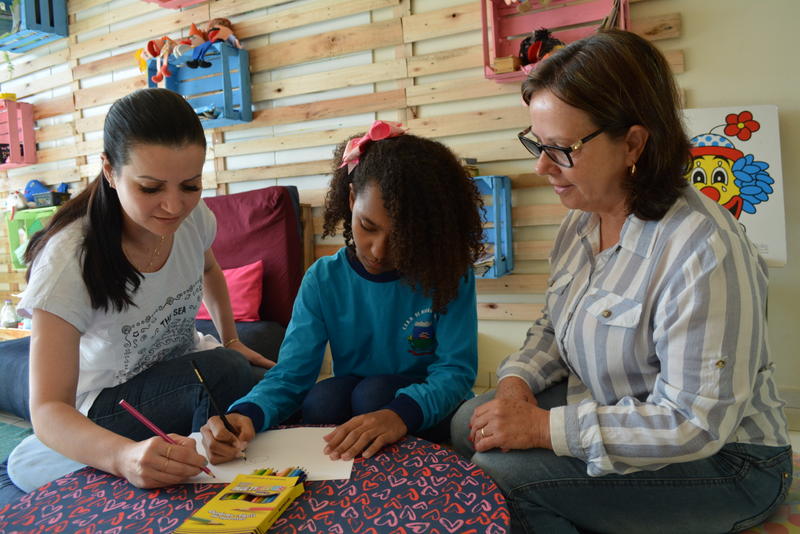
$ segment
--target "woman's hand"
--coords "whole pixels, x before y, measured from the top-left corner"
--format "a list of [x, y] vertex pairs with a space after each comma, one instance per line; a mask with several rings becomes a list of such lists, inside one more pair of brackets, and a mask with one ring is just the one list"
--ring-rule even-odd
[[517, 397], [496, 397], [492, 400], [479, 406], [475, 410], [470, 421], [470, 438], [476, 451], [482, 452], [495, 448], [499, 448], [504, 452], [514, 449], [545, 448], [552, 449], [549, 426], [549, 411], [540, 408], [533, 402]]
[[206, 424], [202, 426], [200, 430], [203, 438], [203, 445], [210, 462], [215, 465], [243, 457], [243, 452], [249, 443], [255, 436], [255, 430], [251, 419], [244, 415], [236, 413], [226, 414], [226, 418], [236, 430], [237, 435], [227, 430], [220, 417], [216, 416], [210, 418]]
[[370, 458], [386, 445], [394, 443], [404, 437], [408, 431], [404, 422], [394, 411], [387, 409], [383, 409], [354, 417], [338, 427], [332, 432], [324, 437], [327, 444], [323, 452], [334, 460], [340, 459], [347, 460], [353, 459], [359, 454], [366, 458]]
[[276, 363], [263, 356], [245, 345], [238, 339], [226, 346], [227, 348], [235, 350], [241, 354], [253, 365], [269, 369], [273, 367]]
[[196, 444], [193, 439], [174, 434], [169, 434], [176, 444], [170, 444], [159, 437], [155, 437], [139, 442], [132, 442], [121, 450], [118, 458], [119, 474], [136, 487], [147, 489], [167, 486], [177, 484], [190, 477], [197, 475], [206, 464], [206, 459], [196, 451]]
[[519, 377], [511, 376], [502, 379], [497, 386], [494, 399], [518, 399], [535, 405], [539, 405], [530, 388], [526, 382]]

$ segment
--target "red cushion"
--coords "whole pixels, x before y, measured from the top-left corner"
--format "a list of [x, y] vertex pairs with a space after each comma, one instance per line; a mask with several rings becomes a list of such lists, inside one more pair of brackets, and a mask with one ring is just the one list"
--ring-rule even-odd
[[284, 326], [288, 324], [293, 304], [302, 276], [302, 256], [297, 217], [289, 191], [280, 185], [246, 192], [205, 198], [206, 203], [216, 216], [218, 229], [212, 249], [218, 262], [223, 270], [243, 266], [261, 260], [263, 264], [262, 293], [259, 315], [262, 320], [277, 322]]
[[[233, 314], [235, 321], [252, 322], [260, 320], [259, 309], [262, 299], [263, 287], [263, 264], [260, 260], [251, 264], [241, 267], [223, 270], [230, 298]], [[211, 320], [211, 317], [204, 303], [201, 303], [196, 319]]]

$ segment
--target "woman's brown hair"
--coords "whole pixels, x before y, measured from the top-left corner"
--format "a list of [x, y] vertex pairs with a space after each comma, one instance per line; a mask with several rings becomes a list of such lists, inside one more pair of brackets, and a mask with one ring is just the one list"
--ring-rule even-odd
[[601, 31], [555, 52], [534, 69], [522, 86], [522, 97], [527, 105], [536, 93], [547, 90], [566, 103], [585, 112], [594, 123], [614, 138], [624, 136], [632, 125], [642, 125], [650, 134], [633, 174], [626, 176], [625, 186], [628, 196], [628, 211], [644, 220], [659, 220], [675, 201], [687, 183], [683, 175], [690, 160], [690, 146], [682, 124], [679, 93], [668, 63], [658, 49], [646, 40], [633, 33], [614, 29]]

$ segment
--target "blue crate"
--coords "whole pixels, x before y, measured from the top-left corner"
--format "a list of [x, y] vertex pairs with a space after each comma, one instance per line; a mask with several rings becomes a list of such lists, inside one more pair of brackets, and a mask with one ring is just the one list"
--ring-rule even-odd
[[[511, 179], [507, 176], [490, 175], [492, 176], [478, 176], [473, 178], [480, 193], [484, 198], [486, 204], [482, 216], [483, 222], [488, 224], [484, 231], [484, 242], [487, 246], [487, 250], [493, 253], [493, 260], [488, 268], [476, 268], [476, 278], [498, 278], [513, 271], [513, 257], [511, 211]], [[485, 197], [492, 197], [490, 201]]]
[[0, 35], [0, 50], [18, 53], [22, 53], [68, 35], [68, 18], [65, 0], [19, 0], [19, 28], [12, 28], [13, 17], [9, 13], [12, 2], [6, 1], [0, 2], [7, 8], [0, 11], [0, 24], [13, 31]]
[[[193, 58], [191, 49], [178, 58], [170, 57], [169, 69], [173, 75], [166, 77], [166, 88], [183, 95], [199, 115], [204, 128], [214, 128], [248, 122], [252, 121], [251, 95], [248, 52], [244, 49], [238, 49], [226, 43], [214, 43], [204, 59], [212, 64], [209, 68], [192, 68], [187, 67], [185, 63]], [[157, 73], [156, 59], [149, 59], [147, 77], [150, 88], [158, 85], [150, 79]]]

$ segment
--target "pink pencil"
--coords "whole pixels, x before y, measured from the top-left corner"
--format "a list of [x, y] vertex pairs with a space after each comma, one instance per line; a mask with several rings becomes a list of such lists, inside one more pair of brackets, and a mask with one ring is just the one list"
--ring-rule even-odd
[[[174, 445], [178, 445], [178, 443], [171, 438], [144, 415], [123, 399], [119, 401], [119, 405], [129, 412], [138, 420], [167, 442]], [[205, 473], [214, 478], [216, 478], [214, 474], [205, 466], [201, 468]]]

